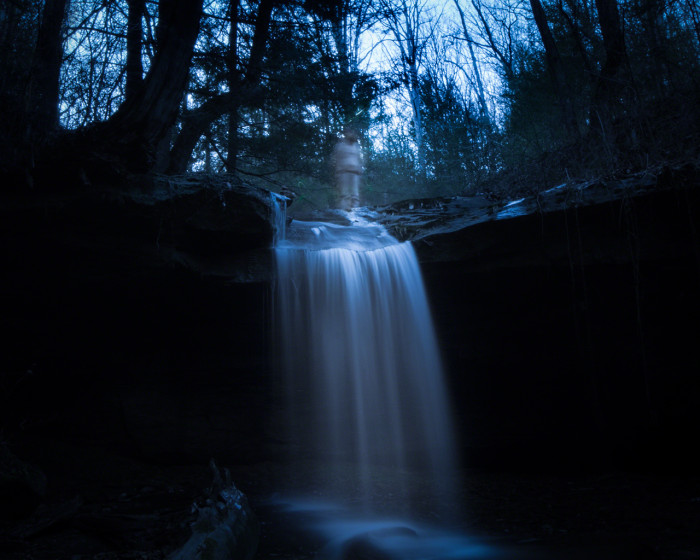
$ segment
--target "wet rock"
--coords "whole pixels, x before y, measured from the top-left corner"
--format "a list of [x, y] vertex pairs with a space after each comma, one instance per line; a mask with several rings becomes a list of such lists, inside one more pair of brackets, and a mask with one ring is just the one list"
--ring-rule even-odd
[[8, 532], [8, 536], [19, 541], [30, 539], [54, 526], [72, 519], [83, 505], [83, 500], [78, 495], [73, 498], [65, 502], [49, 505], [41, 504], [30, 517], [25, 520], [14, 527]]
[[214, 481], [209, 497], [204, 504], [197, 506], [197, 517], [192, 526], [192, 535], [182, 548], [169, 556], [169, 560], [249, 560], [255, 556], [260, 532], [259, 524], [248, 503], [246, 496], [231, 483], [227, 476], [222, 476], [213, 461], [211, 465], [214, 475]]
[[[400, 240], [414, 240], [421, 260], [440, 261], [455, 260], [470, 256], [472, 249], [487, 252], [492, 246], [472, 247], [480, 236], [480, 231], [488, 232], [486, 238], [502, 230], [508, 233], [510, 242], [520, 240], [517, 231], [520, 225], [532, 221], [560, 221], [564, 213], [573, 216], [577, 209], [598, 207], [603, 209], [625, 203], [644, 205], [644, 199], [666, 198], [674, 199], [697, 187], [700, 177], [700, 169], [697, 164], [688, 164], [674, 166], [662, 165], [638, 173], [563, 184], [513, 200], [496, 199], [483, 195], [464, 197], [407, 200], [375, 209], [359, 211], [367, 217], [383, 224]], [[465, 238], [476, 240], [463, 247]], [[445, 248], [450, 241], [454, 242], [453, 248]]]
[[198, 176], [158, 178], [151, 184], [119, 189], [85, 189], [60, 195], [22, 196], [5, 196], [0, 206], [1, 234], [14, 238], [9, 253], [11, 267], [15, 256], [19, 263], [25, 254], [33, 254], [37, 266], [77, 277], [100, 274], [111, 268], [126, 277], [175, 267], [189, 269], [203, 275], [230, 276], [232, 281], [254, 281], [268, 276], [267, 256], [275, 233], [276, 196], [265, 189], [244, 185], [222, 175], [218, 177]]

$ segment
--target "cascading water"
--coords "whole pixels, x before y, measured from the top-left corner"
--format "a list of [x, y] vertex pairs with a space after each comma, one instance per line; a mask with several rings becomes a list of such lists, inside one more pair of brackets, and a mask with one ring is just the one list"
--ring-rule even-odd
[[274, 192], [270, 192], [270, 202], [271, 220], [273, 232], [273, 245], [276, 246], [284, 239], [286, 231], [286, 206], [287, 198]]
[[[296, 457], [323, 464], [326, 482], [319, 491], [340, 494], [363, 503], [368, 510], [382, 494], [391, 496], [406, 511], [416, 490], [410, 480], [419, 480], [422, 493], [439, 502], [449, 490], [454, 467], [453, 435], [438, 348], [417, 259], [410, 243], [399, 243], [377, 224], [342, 226], [317, 222], [296, 222], [276, 248], [277, 276], [276, 301], [280, 352], [287, 381], [289, 400], [288, 426]], [[403, 476], [408, 471], [421, 473], [417, 479]]]

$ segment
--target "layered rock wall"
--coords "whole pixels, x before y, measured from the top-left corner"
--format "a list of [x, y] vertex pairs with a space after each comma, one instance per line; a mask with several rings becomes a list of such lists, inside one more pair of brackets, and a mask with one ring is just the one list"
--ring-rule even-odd
[[[285, 448], [280, 429], [279, 383], [275, 377], [272, 332], [272, 202], [267, 191], [246, 191], [217, 179], [212, 185], [171, 185], [146, 193], [85, 192], [2, 201], [3, 275], [2, 321], [4, 329], [2, 426], [5, 433], [49, 435], [116, 448], [158, 462], [199, 462], [211, 459], [240, 463], [282, 458]], [[700, 363], [696, 350], [700, 309], [699, 201], [697, 182], [688, 176], [678, 185], [578, 204], [565, 199], [560, 207], [494, 219], [504, 210], [485, 201], [470, 205], [474, 214], [464, 223], [446, 223], [443, 201], [422, 213], [430, 228], [413, 227], [411, 220], [385, 210], [382, 219], [412, 240], [421, 260], [447, 370], [463, 455], [468, 465], [496, 468], [692, 468], [700, 423]]]

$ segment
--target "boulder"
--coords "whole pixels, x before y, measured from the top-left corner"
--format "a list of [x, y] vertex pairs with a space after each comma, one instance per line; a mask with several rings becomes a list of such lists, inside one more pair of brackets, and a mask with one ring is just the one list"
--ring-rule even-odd
[[256, 554], [260, 530], [259, 522], [249, 506], [247, 498], [227, 477], [223, 478], [212, 460], [211, 465], [214, 475], [214, 482], [205, 503], [197, 506], [197, 516], [191, 528], [191, 536], [183, 546], [168, 557], [168, 560], [251, 560]]

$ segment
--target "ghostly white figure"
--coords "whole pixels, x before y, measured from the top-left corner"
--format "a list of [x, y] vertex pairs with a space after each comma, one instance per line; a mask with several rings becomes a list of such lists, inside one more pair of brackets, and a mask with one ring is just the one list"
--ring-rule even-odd
[[356, 131], [347, 127], [343, 132], [343, 136], [337, 144], [334, 151], [334, 159], [337, 191], [339, 199], [338, 207], [344, 210], [349, 210], [359, 205], [359, 192], [360, 180], [363, 170], [361, 149], [358, 140], [358, 135]]

